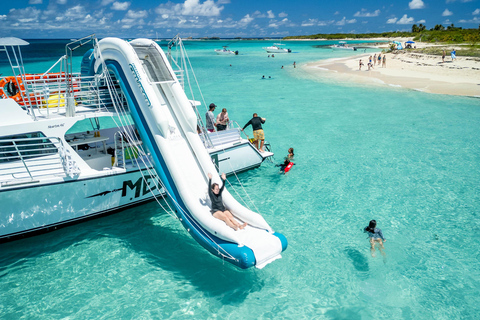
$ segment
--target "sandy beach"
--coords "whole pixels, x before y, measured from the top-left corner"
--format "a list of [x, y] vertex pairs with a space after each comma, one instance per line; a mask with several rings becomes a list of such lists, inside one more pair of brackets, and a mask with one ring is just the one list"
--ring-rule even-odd
[[[451, 50], [447, 50], [447, 55], [443, 63], [441, 56], [413, 53], [404, 50], [397, 53], [386, 53], [386, 68], [376, 64], [369, 71], [367, 66], [370, 56], [376, 53], [367, 53], [359, 54], [347, 58], [333, 59], [310, 63], [302, 66], [307, 73], [322, 77], [327, 75], [342, 80], [370, 84], [385, 85], [408, 88], [431, 93], [468, 96], [480, 97], [480, 59], [469, 57], [457, 57], [453, 62], [450, 56]], [[365, 64], [359, 71], [359, 59]], [[382, 52], [380, 47], [378, 52]]]

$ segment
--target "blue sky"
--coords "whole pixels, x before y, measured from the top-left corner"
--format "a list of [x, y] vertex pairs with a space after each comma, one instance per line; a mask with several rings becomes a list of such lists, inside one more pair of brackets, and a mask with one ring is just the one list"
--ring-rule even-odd
[[140, 37], [170, 38], [178, 33], [183, 37], [202, 37], [206, 36], [231, 37], [277, 37], [323, 33], [360, 33], [402, 30], [411, 30], [412, 24], [424, 23], [429, 29], [438, 24], [449, 25], [453, 23], [457, 26], [465, 28], [478, 28], [480, 24], [480, 0], [398, 0], [394, 1], [352, 0], [303, 0], [297, 1], [287, 0], [142, 0], [131, 1], [111, 0], [3, 0], [0, 9], [0, 37], [13, 36], [23, 38], [75, 38], [94, 33], [99, 37], [114, 36], [127, 38]]

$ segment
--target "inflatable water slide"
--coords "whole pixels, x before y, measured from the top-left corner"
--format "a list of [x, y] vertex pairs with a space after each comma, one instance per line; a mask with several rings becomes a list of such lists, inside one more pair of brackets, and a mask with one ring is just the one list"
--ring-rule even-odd
[[106, 38], [99, 41], [96, 56], [90, 55], [89, 73], [101, 72], [102, 65], [106, 65], [110, 73], [114, 74], [119, 83], [128, 102], [131, 114], [143, 142], [151, 153], [156, 170], [168, 195], [169, 202], [185, 228], [193, 237], [199, 243], [211, 253], [241, 268], [255, 267], [260, 268], [281, 257], [281, 252], [287, 248], [287, 240], [282, 234], [276, 233], [259, 213], [254, 212], [240, 204], [225, 188], [223, 195], [224, 204], [234, 215], [239, 222], [249, 224], [242, 230], [236, 231], [229, 227], [222, 221], [213, 217], [210, 211], [210, 203], [207, 192], [208, 184], [207, 174], [212, 173], [214, 182], [223, 184], [209, 155], [197, 133], [197, 118], [192, 106], [180, 84], [163, 51], [154, 41], [147, 39], [137, 39], [129, 42], [116, 38]]

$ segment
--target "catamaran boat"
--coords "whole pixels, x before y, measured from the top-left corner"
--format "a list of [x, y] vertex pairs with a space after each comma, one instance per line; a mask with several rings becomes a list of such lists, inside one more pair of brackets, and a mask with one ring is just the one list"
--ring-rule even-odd
[[[242, 231], [236, 231], [212, 216], [207, 192], [208, 184], [207, 173], [213, 173], [213, 182], [222, 183], [217, 172], [234, 173], [258, 166], [273, 153], [257, 151], [247, 139], [242, 138], [240, 129], [233, 127], [228, 130], [212, 133], [206, 131], [197, 108], [200, 102], [187, 98], [184, 87], [184, 71], [170, 52], [167, 56], [154, 40], [138, 39], [128, 42], [115, 38], [108, 38], [98, 41], [93, 35], [75, 41], [66, 45], [66, 54], [43, 74], [29, 74], [25, 72], [20, 47], [29, 43], [17, 38], [0, 38], [0, 46], [10, 62], [13, 75], [0, 79], [0, 189], [0, 243], [34, 233], [45, 231], [165, 196], [167, 200], [165, 210], [173, 215], [203, 247], [213, 254], [241, 268], [255, 267], [260, 268], [279, 257], [288, 244], [284, 236], [274, 232], [262, 216], [239, 203], [225, 188], [223, 195], [225, 206], [234, 213], [238, 222], [249, 224]], [[82, 56], [80, 73], [73, 72], [73, 52], [89, 43], [94, 46]], [[176, 37], [172, 46], [183, 52], [184, 48], [180, 38]]]
[[227, 50], [228, 46], [223, 46], [223, 49], [215, 49], [216, 54], [221, 55], [238, 55], [239, 52], [237, 51], [233, 51], [228, 49]]
[[335, 44], [331, 46], [330, 47], [330, 48], [335, 49], [347, 50], [351, 50], [355, 51], [358, 49], [355, 47], [351, 47], [344, 41], [340, 41], [339, 44]]
[[291, 49], [282, 48], [279, 46], [283, 46], [283, 44], [279, 43], [275, 43], [274, 45], [267, 47], [262, 48], [268, 53], [291, 53]]

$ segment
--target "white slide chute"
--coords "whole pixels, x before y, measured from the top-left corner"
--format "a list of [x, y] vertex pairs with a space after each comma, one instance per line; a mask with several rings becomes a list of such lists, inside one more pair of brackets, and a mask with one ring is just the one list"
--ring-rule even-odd
[[207, 174], [212, 173], [214, 182], [222, 184], [214, 165], [197, 132], [197, 118], [191, 104], [173, 71], [162, 49], [154, 41], [147, 39], [137, 39], [129, 43], [117, 38], [105, 38], [98, 43], [100, 53], [95, 58], [95, 70], [101, 69], [99, 65], [105, 63], [111, 72], [115, 73], [128, 99], [131, 113], [142, 139], [151, 152], [156, 170], [159, 175], [180, 220], [195, 239], [211, 252], [242, 268], [247, 268], [254, 265], [259, 268], [276, 259], [281, 258], [281, 252], [286, 249], [287, 241], [283, 235], [275, 233], [263, 217], [240, 204], [225, 188], [223, 195], [224, 204], [240, 222], [245, 222], [249, 225], [243, 230], [236, 231], [212, 216], [207, 192], [208, 184]]

